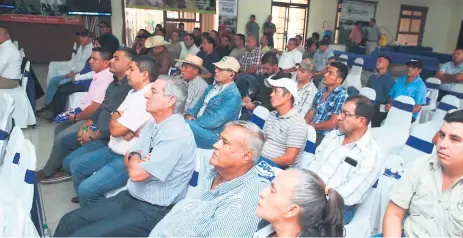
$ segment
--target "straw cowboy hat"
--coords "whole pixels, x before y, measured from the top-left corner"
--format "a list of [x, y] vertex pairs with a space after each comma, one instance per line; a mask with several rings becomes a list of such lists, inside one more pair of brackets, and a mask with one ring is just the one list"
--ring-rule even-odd
[[200, 75], [206, 75], [210, 73], [204, 66], [203, 68], [203, 60], [199, 57], [192, 54], [188, 54], [184, 59], [176, 59], [177, 62], [186, 63], [191, 65], [199, 69], [200, 71]]
[[155, 35], [157, 36], [153, 36], [146, 39], [145, 44], [145, 48], [150, 48], [169, 45], [172, 44], [166, 41], [165, 41], [163, 36]]

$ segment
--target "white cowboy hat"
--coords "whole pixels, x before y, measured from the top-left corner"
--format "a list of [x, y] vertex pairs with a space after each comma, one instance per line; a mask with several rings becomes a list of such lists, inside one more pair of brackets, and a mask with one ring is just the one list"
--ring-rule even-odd
[[145, 44], [145, 48], [151, 48], [161, 46], [171, 45], [169, 44], [172, 44], [166, 41], [165, 41], [163, 36], [155, 35], [157, 36], [153, 36], [146, 39]]
[[210, 73], [203, 65], [203, 60], [199, 57], [192, 54], [188, 54], [184, 59], [176, 59], [177, 62], [186, 63], [192, 65], [200, 70], [200, 75], [206, 75]]

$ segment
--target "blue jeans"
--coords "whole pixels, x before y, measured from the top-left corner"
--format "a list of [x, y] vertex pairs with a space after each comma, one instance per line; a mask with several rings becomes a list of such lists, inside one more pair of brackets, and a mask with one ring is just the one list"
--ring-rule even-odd
[[219, 140], [219, 137], [217, 133], [208, 130], [200, 127], [195, 123], [191, 123], [193, 122], [189, 120], [185, 120], [189, 125], [194, 135], [196, 144], [198, 148], [207, 149], [212, 149], [214, 144]]
[[244, 98], [245, 96], [249, 96], [250, 98], [254, 98], [258, 91], [259, 84], [257, 78], [255, 74], [246, 74], [237, 78], [235, 82], [240, 92], [241, 97]]
[[59, 86], [67, 83], [72, 82], [72, 80], [67, 78], [66, 79], [64, 75], [62, 76], [58, 76], [52, 77], [48, 83], [45, 100], [45, 105], [49, 105], [52, 101], [55, 94]]
[[124, 157], [114, 152], [108, 147], [104, 147], [100, 149], [87, 154], [81, 158], [73, 160], [70, 165], [70, 168], [74, 185], [79, 198], [81, 207], [97, 202], [105, 198], [105, 193], [123, 186], [127, 183], [128, 175], [123, 162]]
[[88, 156], [88, 154], [92, 152], [100, 149], [108, 145], [108, 141], [104, 140], [97, 140], [91, 142], [87, 144], [85, 144], [71, 152], [69, 155], [64, 158], [62, 166], [64, 170], [70, 173], [71, 172], [70, 167], [70, 165], [73, 161], [83, 157]]
[[357, 209], [356, 206], [344, 206], [344, 223], [345, 225], [349, 224], [352, 220], [354, 216]]

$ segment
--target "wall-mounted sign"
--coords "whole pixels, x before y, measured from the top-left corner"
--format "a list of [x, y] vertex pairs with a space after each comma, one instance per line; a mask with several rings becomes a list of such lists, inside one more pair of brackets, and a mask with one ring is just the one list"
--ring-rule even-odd
[[346, 0], [342, 1], [342, 6], [340, 18], [341, 20], [360, 21], [368, 22], [370, 19], [375, 17], [376, 5], [375, 3], [366, 2], [358, 1], [351, 1]]
[[228, 32], [229, 31], [237, 32], [237, 0], [219, 0], [219, 26], [222, 28], [226, 28]]
[[132, 8], [151, 9], [156, 9], [170, 11], [192, 12], [214, 14], [216, 13], [216, 0], [126, 0], [126, 7]]

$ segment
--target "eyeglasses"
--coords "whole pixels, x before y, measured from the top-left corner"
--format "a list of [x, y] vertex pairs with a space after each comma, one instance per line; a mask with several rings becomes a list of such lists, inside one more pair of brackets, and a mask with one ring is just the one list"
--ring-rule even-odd
[[351, 114], [343, 110], [341, 110], [341, 116], [344, 120], [346, 117], [359, 117], [357, 116], [359, 115]]

